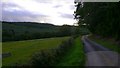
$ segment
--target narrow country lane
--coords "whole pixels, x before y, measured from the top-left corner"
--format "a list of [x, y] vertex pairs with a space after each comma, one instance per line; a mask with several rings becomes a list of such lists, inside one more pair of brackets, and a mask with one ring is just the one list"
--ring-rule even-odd
[[110, 51], [109, 49], [105, 48], [102, 46], [88, 39], [87, 36], [83, 36], [82, 39], [84, 46], [85, 51], [87, 60], [86, 61], [86, 66], [119, 66], [120, 64], [119, 63], [120, 59], [120, 55], [116, 52]]

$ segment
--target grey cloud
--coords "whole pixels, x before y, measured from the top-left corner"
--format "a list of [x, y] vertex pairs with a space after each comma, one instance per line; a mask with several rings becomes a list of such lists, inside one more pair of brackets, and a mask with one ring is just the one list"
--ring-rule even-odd
[[66, 18], [68, 18], [73, 19], [73, 15], [71, 14], [61, 14], [61, 17]]
[[74, 5], [70, 5], [70, 9], [72, 10], [76, 8], [75, 7]]
[[52, 0], [33, 0], [40, 3], [52, 3]]
[[18, 6], [18, 5], [11, 3], [4, 3], [3, 1], [2, 6], [5, 7], [13, 7]]
[[[46, 15], [40, 14], [35, 14], [31, 12], [24, 9], [18, 5], [13, 3], [4, 3], [3, 1], [2, 5], [3, 9], [2, 7], [2, 20], [7, 21], [34, 21], [41, 17], [42, 20], [42, 17], [46, 17]], [[16, 7], [22, 10], [14, 10], [16, 9], [13, 10], [9, 8], [13, 8], [11, 7]], [[9, 10], [6, 10], [7, 9]], [[12, 11], [11, 12], [11, 10], [12, 10]]]
[[2, 8], [2, 3], [0, 1], [0, 22], [2, 19], [2, 10], [1, 12]]
[[34, 14], [28, 11], [23, 10], [21, 11], [17, 11], [17, 10], [10, 12], [12, 11], [7, 11], [3, 9], [2, 12], [2, 20], [7, 21], [34, 21], [38, 19], [39, 18], [43, 19], [42, 18], [42, 17], [46, 17], [46, 15], [40, 14]]
[[54, 8], [58, 8], [63, 6], [62, 5], [55, 5]]
[[40, 3], [48, 3], [59, 2], [57, 3], [61, 2], [70, 3], [74, 3], [74, 0], [33, 0]]
[[[2, 3], [3, 8], [2, 9], [2, 20], [5, 21], [37, 21], [39, 18], [39, 20], [46, 17], [48, 16], [41, 13], [37, 14], [26, 10], [19, 6], [19, 5], [12, 3]], [[22, 9], [20, 10], [14, 10], [16, 9], [13, 10], [10, 8], [15, 7]], [[9, 10], [6, 10], [7, 9]], [[11, 10], [12, 10], [12, 11], [11, 12]]]
[[16, 4], [12, 3], [4, 3], [3, 1], [2, 5], [2, 9], [9, 8], [16, 7], [20, 9], [24, 9], [23, 8]]
[[[2, 9], [2, 20], [7, 21], [38, 21], [38, 19], [42, 20], [43, 18], [48, 17], [48, 16], [41, 13], [39, 14], [40, 13], [36, 14], [35, 14], [32, 12], [28, 11], [16, 4], [12, 3], [2, 3], [3, 8]], [[46, 4], [47, 3], [52, 4], [53, 1], [58, 1], [56, 0], [32, 0], [40, 3], [45, 3]], [[73, 18], [73, 15], [71, 14], [66, 14], [60, 13], [61, 15], [61, 17], [66, 18], [71, 18], [69, 19]], [[16, 7], [21, 9], [22, 10], [18, 10], [10, 11], [4, 10], [5, 8], [8, 9], [6, 8], [11, 8], [12, 7]], [[63, 6], [59, 4], [52, 7], [54, 8], [65, 7]], [[72, 2], [69, 0], [63, 0], [61, 1], [68, 2]], [[70, 6], [71, 9], [74, 9], [72, 8], [74, 7]]]

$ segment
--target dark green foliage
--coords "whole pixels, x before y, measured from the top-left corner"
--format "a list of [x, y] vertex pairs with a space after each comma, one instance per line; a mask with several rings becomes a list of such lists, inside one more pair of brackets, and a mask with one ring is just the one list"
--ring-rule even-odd
[[31, 60], [31, 64], [29, 65], [36, 66], [55, 66], [66, 53], [69, 49], [73, 46], [74, 40], [73, 38], [68, 39], [70, 40], [65, 41], [58, 47], [54, 49], [44, 50], [37, 53], [33, 55], [33, 56]]
[[119, 16], [120, 12], [120, 2], [112, 2], [114, 3], [110, 2], [83, 2], [83, 6], [81, 3], [76, 3], [78, 4], [77, 7], [76, 11], [75, 12], [75, 18], [79, 20], [78, 23], [80, 26], [84, 24], [86, 24], [86, 27], [94, 34], [99, 35], [105, 37], [111, 37], [117, 39], [115, 40], [120, 40], [120, 20], [119, 22], [120, 18], [120, 14]]
[[3, 43], [5, 41], [17, 41], [21, 40], [36, 39], [41, 38], [52, 37], [51, 33], [53, 33], [53, 34], [58, 31], [59, 28], [57, 28], [59, 27], [51, 24], [43, 23], [45, 24], [41, 23], [29, 22], [2, 22], [2, 39]]
[[[61, 25], [59, 32], [60, 30], [60, 34], [61, 34], [64, 36], [71, 35], [71, 31], [72, 27], [68, 25], [63, 25], [62, 27]], [[63, 34], [63, 33], [64, 33], [65, 34]]]
[[[64, 57], [63, 55], [62, 61], [61, 59], [60, 62], [56, 65], [59, 66], [64, 66], [69, 68], [70, 67], [76, 67], [80, 68], [82, 66], [86, 65], [85, 64], [85, 54], [83, 48], [84, 50], [84, 48], [82, 44], [81, 37], [77, 36], [79, 37], [76, 36], [75, 42], [73, 47], [72, 45], [72, 48], [70, 48], [69, 52], [66, 53]], [[83, 68], [84, 67], [82, 67], [82, 68]]]
[[2, 40], [3, 42], [10, 41], [14, 41], [25, 40], [38, 39], [43, 38], [58, 37], [68, 36], [72, 35], [71, 30], [73, 27], [73, 26], [66, 25], [60, 26], [56, 26], [51, 24], [43, 23], [28, 22], [2, 22]]
[[59, 37], [70, 36], [78, 34], [87, 34], [89, 31], [83, 28], [79, 29], [78, 26], [74, 26], [66, 25], [58, 26], [50, 24], [44, 23], [27, 22], [26, 22], [2, 22], [2, 40], [3, 42], [10, 41], [15, 41], [26, 40], [37, 39], [46, 38], [55, 37]]

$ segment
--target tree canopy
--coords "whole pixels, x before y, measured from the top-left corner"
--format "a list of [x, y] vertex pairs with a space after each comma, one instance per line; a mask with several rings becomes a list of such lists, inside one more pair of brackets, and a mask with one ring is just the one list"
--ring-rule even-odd
[[87, 28], [94, 34], [99, 35], [103, 37], [111, 37], [117, 39], [115, 40], [120, 40], [120, 2], [78, 2], [77, 4], [76, 2], [76, 7], [77, 7], [75, 11], [75, 19], [79, 20], [78, 21], [79, 26], [84, 25], [82, 24], [86, 24]]

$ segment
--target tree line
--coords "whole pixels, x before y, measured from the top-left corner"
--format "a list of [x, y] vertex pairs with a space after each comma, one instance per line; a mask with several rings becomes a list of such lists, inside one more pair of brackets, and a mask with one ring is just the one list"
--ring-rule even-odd
[[10, 41], [15, 41], [26, 40], [37, 39], [46, 38], [57, 37], [72, 36], [78, 34], [80, 34], [80, 32], [77, 26], [73, 26], [67, 25], [57, 26], [49, 24], [45, 24], [39, 23], [41, 24], [37, 23], [21, 22], [2, 22], [3, 26], [2, 29], [3, 27], [2, 32], [2, 40], [3, 42]]
[[118, 41], [119, 39], [120, 41], [120, 14], [119, 16], [120, 12], [120, 2], [77, 2], [79, 3], [75, 2], [76, 6], [76, 9], [74, 13], [75, 19], [79, 20], [78, 21], [79, 26], [82, 26], [84, 23], [86, 26], [90, 31], [91, 32], [96, 35], [98, 35], [102, 37], [106, 37], [113, 38]]

